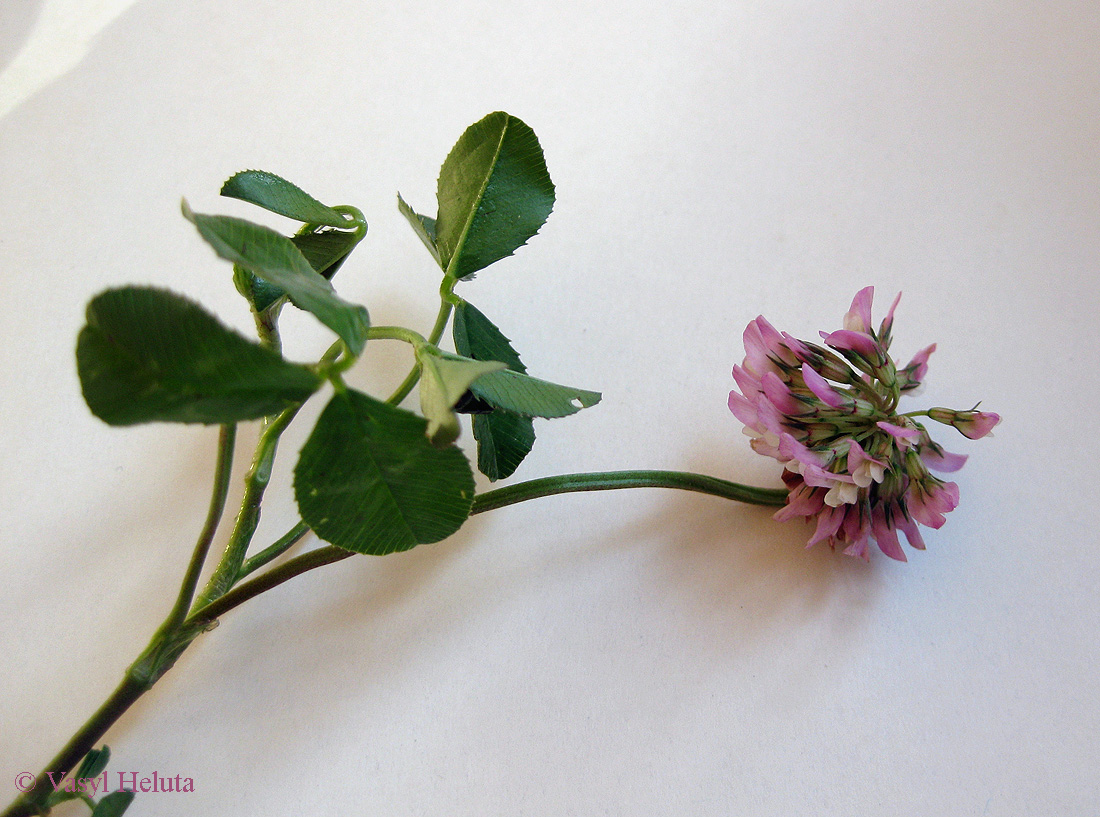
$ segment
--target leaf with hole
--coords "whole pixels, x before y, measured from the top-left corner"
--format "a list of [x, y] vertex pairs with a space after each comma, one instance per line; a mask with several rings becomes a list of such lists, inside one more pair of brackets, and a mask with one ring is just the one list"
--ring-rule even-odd
[[258, 170], [247, 170], [235, 174], [224, 183], [219, 195], [243, 200], [275, 213], [306, 223], [348, 229], [355, 226], [354, 221], [337, 211], [323, 204], [292, 183], [272, 173]]
[[95, 416], [114, 426], [157, 421], [223, 423], [253, 419], [273, 414], [308, 398], [321, 385], [321, 378], [309, 368], [288, 361], [230, 329], [192, 301], [169, 291], [143, 287], [128, 287], [102, 292], [87, 305], [87, 323], [77, 337], [78, 370], [85, 399]]
[[497, 408], [502, 408], [530, 417], [557, 418], [571, 415], [600, 401], [601, 393], [550, 383], [509, 369], [484, 375], [471, 385], [471, 392]]
[[303, 448], [295, 470], [294, 489], [302, 519], [325, 541], [354, 552], [381, 555], [441, 540], [455, 533], [469, 515], [475, 487], [471, 467], [461, 450], [453, 446], [438, 449], [426, 439], [426, 420], [350, 389], [332, 397]]
[[549, 176], [541, 147], [533, 130], [520, 120], [504, 112], [495, 112], [469, 127], [459, 139], [442, 166], [437, 185], [438, 210], [435, 227], [440, 264], [452, 278], [463, 279], [494, 262], [511, 254], [536, 234], [552, 210], [554, 202], [554, 186]]
[[352, 353], [357, 355], [364, 349], [370, 318], [365, 307], [345, 301], [338, 296], [331, 284], [314, 269], [291, 240], [266, 227], [233, 217], [193, 213], [184, 200], [183, 212], [219, 256], [249, 270], [261, 279], [284, 290], [295, 305], [311, 313], [343, 339]]

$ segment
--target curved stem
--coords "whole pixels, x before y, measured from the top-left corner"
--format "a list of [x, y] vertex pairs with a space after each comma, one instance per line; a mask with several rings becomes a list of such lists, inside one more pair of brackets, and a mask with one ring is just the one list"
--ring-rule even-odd
[[[788, 492], [784, 489], [768, 489], [749, 486], [695, 473], [653, 470], [628, 470], [563, 475], [526, 481], [478, 495], [474, 498], [470, 516], [533, 499], [564, 493], [639, 488], [668, 488], [692, 491], [757, 505], [779, 507], [786, 503]], [[219, 598], [194, 611], [187, 620], [186, 626], [204, 626], [240, 604], [301, 574], [322, 566], [340, 561], [356, 554], [333, 545], [329, 545], [300, 555], [259, 576], [232, 589]]]
[[786, 489], [768, 489], [749, 486], [705, 475], [685, 472], [653, 470], [627, 470], [623, 471], [559, 475], [527, 481], [486, 492], [475, 497], [471, 515], [546, 496], [571, 492], [613, 490], [631, 488], [668, 488], [699, 492], [746, 503], [777, 507], [785, 505], [788, 493]]
[[[434, 324], [426, 340], [428, 344], [437, 345], [446, 327], [453, 305], [443, 291], [450, 295], [450, 288], [453, 288], [453, 281], [447, 289], [448, 278], [444, 278], [444, 284], [441, 288], [441, 305]], [[386, 402], [392, 405], [398, 405], [407, 397], [420, 378], [420, 365], [415, 365], [395, 391]]]
[[164, 629], [176, 627], [185, 619], [196, 590], [201, 571], [222, 516], [227, 499], [235, 445], [236, 424], [221, 425], [218, 446], [218, 453], [211, 501], [207, 517], [196, 544], [176, 601], [164, 624]]

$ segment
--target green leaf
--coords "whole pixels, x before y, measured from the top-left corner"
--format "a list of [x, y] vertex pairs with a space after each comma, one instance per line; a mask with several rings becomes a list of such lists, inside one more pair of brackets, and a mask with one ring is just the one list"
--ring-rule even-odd
[[350, 389], [333, 396], [303, 448], [295, 472], [295, 492], [302, 519], [323, 539], [352, 552], [381, 555], [441, 540], [455, 532], [468, 517], [474, 493], [473, 476], [468, 462], [458, 447], [435, 448], [426, 438], [426, 420]]
[[419, 392], [421, 411], [428, 423], [426, 432], [429, 439], [437, 447], [452, 444], [459, 435], [459, 422], [453, 408], [474, 381], [485, 374], [506, 369], [505, 363], [493, 361], [481, 362], [462, 357], [448, 355], [427, 346], [417, 350], [417, 359], [421, 369]]
[[468, 302], [463, 302], [454, 308], [453, 334], [458, 354], [478, 360], [497, 360], [505, 363], [509, 369], [522, 373], [526, 373], [526, 368], [507, 337], [479, 310]]
[[92, 812], [91, 817], [121, 817], [128, 808], [135, 797], [135, 793], [130, 791], [116, 791], [102, 798]]
[[[496, 407], [491, 413], [474, 415], [472, 423], [474, 436], [478, 443], [478, 469], [492, 481], [511, 476], [532, 449], [535, 441], [533, 419]], [[527, 370], [508, 340], [493, 323], [471, 304], [464, 302], [455, 308], [453, 331], [456, 349], [460, 354], [479, 360], [497, 360], [506, 363], [511, 370], [522, 373]]]
[[472, 415], [473, 434], [478, 443], [478, 470], [493, 482], [512, 475], [532, 449], [535, 441], [535, 433], [532, 418], [501, 409], [495, 409], [492, 413]]
[[110, 756], [110, 749], [105, 745], [100, 749], [91, 749], [84, 758], [73, 776], [75, 779], [96, 777], [105, 769], [108, 764]]
[[570, 415], [599, 402], [601, 398], [600, 393], [547, 382], [515, 371], [505, 370], [484, 375], [471, 385], [471, 391], [477, 396], [494, 406], [530, 417], [556, 418]]
[[330, 281], [359, 241], [361, 236], [351, 232], [326, 229], [292, 236], [289, 240], [298, 248], [314, 270]]
[[[356, 233], [337, 230], [321, 230], [295, 235], [289, 239], [300, 251], [313, 269], [327, 279], [332, 278], [361, 239]], [[263, 312], [286, 294], [281, 288], [268, 283], [241, 266], [234, 265], [234, 280], [239, 292], [246, 297], [256, 312]]]
[[547, 171], [542, 150], [534, 133], [526, 124], [504, 112], [495, 112], [466, 130], [442, 165], [437, 187], [438, 211], [436, 223], [438, 249], [441, 266], [454, 278], [463, 279], [494, 262], [511, 254], [535, 235], [550, 213], [554, 203], [554, 187]]
[[399, 193], [398, 196], [398, 209], [405, 217], [438, 264], [443, 267], [437, 245], [436, 220], [417, 213], [406, 203]]
[[326, 206], [290, 182], [274, 174], [256, 170], [246, 170], [236, 174], [226, 181], [220, 191], [221, 195], [246, 201], [270, 211], [302, 222], [346, 229], [355, 226], [352, 221], [341, 213]]
[[284, 290], [295, 305], [311, 313], [343, 339], [352, 353], [358, 356], [365, 344], [370, 322], [366, 308], [343, 300], [336, 293], [331, 284], [314, 269], [291, 240], [266, 227], [233, 217], [193, 213], [184, 200], [183, 212], [219, 256], [249, 270], [262, 279]]
[[77, 345], [78, 370], [85, 399], [94, 414], [112, 426], [158, 421], [225, 423], [272, 415], [309, 397], [321, 385], [321, 380], [310, 368], [285, 361], [280, 356], [229, 329], [195, 303], [169, 291], [152, 288], [129, 287], [102, 292], [87, 305], [87, 324], [79, 333]]

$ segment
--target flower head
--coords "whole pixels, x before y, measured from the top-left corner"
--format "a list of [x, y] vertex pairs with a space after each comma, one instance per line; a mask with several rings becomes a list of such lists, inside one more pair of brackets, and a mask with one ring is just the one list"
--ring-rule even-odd
[[944, 451], [915, 418], [924, 417], [953, 426], [970, 439], [983, 438], [1001, 419], [996, 413], [941, 408], [898, 414], [900, 395], [916, 391], [924, 378], [934, 344], [918, 352], [907, 365], [899, 369], [889, 354], [896, 298], [876, 332], [871, 317], [873, 287], [866, 287], [856, 295], [839, 331], [820, 333], [825, 345], [799, 340], [777, 330], [761, 316], [750, 323], [744, 333], [746, 358], [732, 373], [740, 391], [730, 392], [729, 407], [743, 424], [754, 450], [785, 464], [783, 478], [788, 490], [788, 504], [774, 515], [776, 519], [816, 518], [816, 527], [808, 546], [823, 541], [851, 555], [868, 558], [872, 539], [887, 556], [905, 561], [897, 532], [903, 532], [910, 546], [925, 549], [917, 523], [938, 529], [958, 503], [958, 487], [931, 474], [957, 471], [967, 458]]

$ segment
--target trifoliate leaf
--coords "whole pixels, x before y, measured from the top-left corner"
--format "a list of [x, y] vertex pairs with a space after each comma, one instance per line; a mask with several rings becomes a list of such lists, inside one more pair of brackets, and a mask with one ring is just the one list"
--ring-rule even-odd
[[352, 552], [380, 555], [442, 540], [457, 530], [468, 517], [474, 493], [473, 476], [468, 461], [458, 447], [435, 448], [426, 437], [426, 420], [350, 389], [333, 396], [303, 448], [295, 472], [295, 492], [302, 519], [323, 539]]
[[154, 288], [130, 287], [105, 291], [93, 299], [87, 306], [87, 324], [78, 335], [77, 352], [78, 369], [85, 400], [94, 414], [111, 425], [127, 425], [156, 421], [226, 423], [263, 417], [305, 400], [321, 385], [321, 378], [307, 367], [287, 362], [275, 353], [229, 329], [195, 303], [174, 293]]
[[441, 266], [454, 278], [463, 279], [494, 262], [511, 254], [535, 235], [550, 213], [554, 203], [554, 187], [547, 170], [542, 150], [533, 131], [520, 120], [504, 112], [495, 112], [468, 128], [456, 144], [442, 166], [437, 186], [438, 212], [436, 222], [436, 240]]
[[290, 182], [274, 174], [257, 170], [246, 170], [236, 174], [226, 181], [220, 191], [221, 195], [246, 201], [278, 214], [306, 223], [347, 229], [354, 226], [353, 222], [341, 213], [326, 206]]
[[193, 213], [184, 201], [183, 212], [219, 256], [249, 270], [262, 279], [284, 290], [295, 305], [311, 313], [343, 339], [352, 353], [358, 355], [365, 344], [370, 321], [366, 308], [343, 300], [336, 293], [331, 284], [314, 269], [291, 240], [266, 227], [233, 217]]

